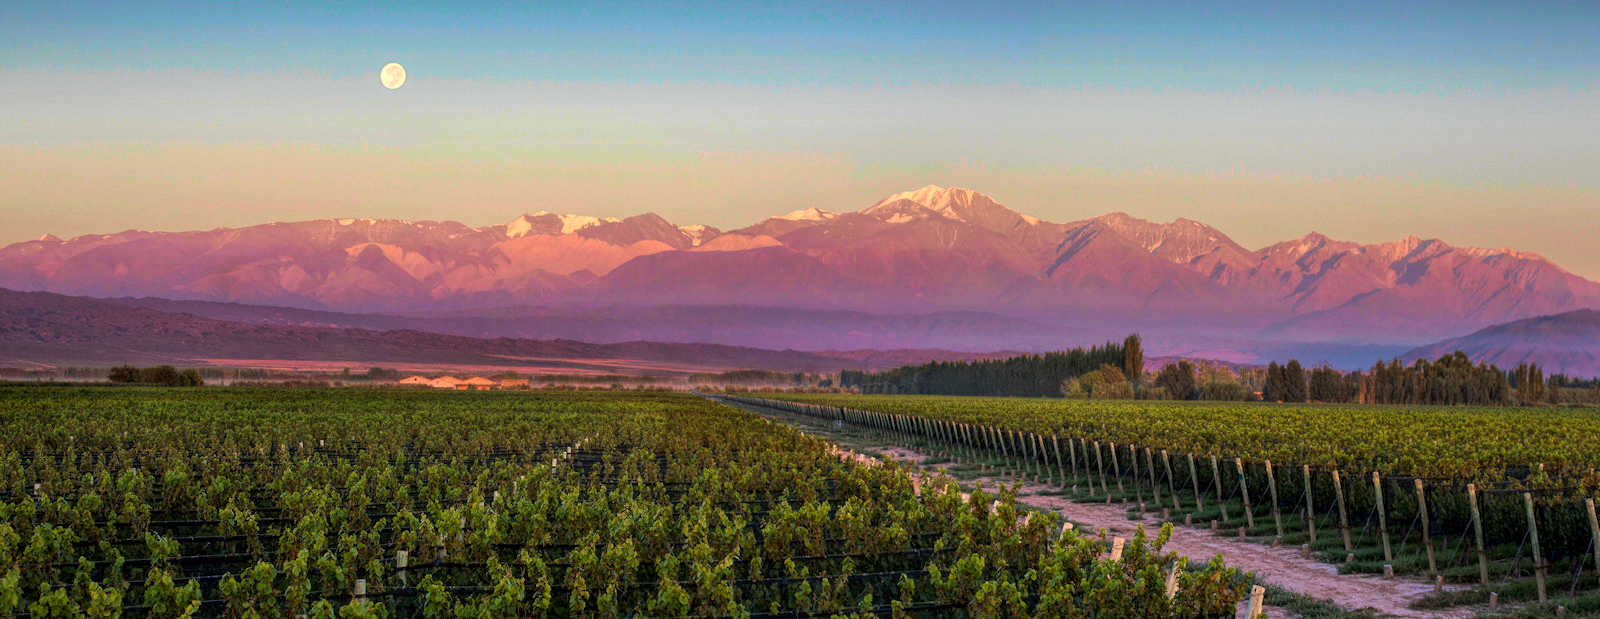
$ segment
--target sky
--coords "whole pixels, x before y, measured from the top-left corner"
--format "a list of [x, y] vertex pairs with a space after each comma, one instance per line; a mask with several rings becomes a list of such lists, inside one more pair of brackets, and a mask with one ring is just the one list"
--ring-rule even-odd
[[[495, 224], [538, 209], [615, 217], [653, 211], [677, 223], [737, 227], [798, 208], [860, 209], [891, 193], [930, 184], [970, 187], [1044, 220], [1068, 221], [1115, 211], [1163, 221], [1183, 216], [1212, 224], [1252, 249], [1316, 231], [1349, 241], [1378, 242], [1414, 235], [1458, 244], [1534, 251], [1585, 277], [1600, 275], [1600, 17], [1596, 3], [1235, 3], [1224, 9], [1181, 3], [847, 3], [695, 2], [623, 3], [98, 3], [9, 1], [0, 13], [0, 243], [130, 229], [180, 230], [329, 217], [382, 217]], [[405, 64], [409, 80], [393, 92], [380, 86], [377, 71], [390, 60]]]

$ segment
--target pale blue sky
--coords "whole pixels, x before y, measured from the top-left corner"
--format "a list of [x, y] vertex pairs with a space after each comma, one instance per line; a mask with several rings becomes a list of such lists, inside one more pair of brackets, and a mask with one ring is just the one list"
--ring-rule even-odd
[[[1600, 253], [1583, 241], [1600, 233], [1600, 36], [1600, 14], [1586, 3], [1237, 4], [1225, 10], [1189, 4], [745, 3], [387, 5], [380, 3], [10, 3], [0, 4], [0, 181], [0, 242], [126, 229], [181, 229], [316, 217], [371, 216], [495, 223], [538, 208], [620, 216], [652, 209], [678, 222], [738, 226], [796, 207], [861, 208], [886, 193], [929, 183], [970, 186], [1043, 218], [1067, 220], [1119, 209], [1157, 219], [1186, 216], [1213, 223], [1251, 247], [1317, 230], [1363, 242], [1413, 235], [1541, 252], [1592, 278], [1600, 276]], [[390, 59], [405, 63], [411, 79], [393, 93], [377, 85], [377, 69]]]

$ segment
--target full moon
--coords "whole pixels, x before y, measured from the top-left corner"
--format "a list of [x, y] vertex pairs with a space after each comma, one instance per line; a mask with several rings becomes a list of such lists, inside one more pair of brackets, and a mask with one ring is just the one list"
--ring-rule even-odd
[[383, 86], [391, 90], [396, 89], [402, 86], [406, 79], [406, 72], [403, 66], [395, 62], [391, 62], [383, 66], [380, 72], [380, 80]]

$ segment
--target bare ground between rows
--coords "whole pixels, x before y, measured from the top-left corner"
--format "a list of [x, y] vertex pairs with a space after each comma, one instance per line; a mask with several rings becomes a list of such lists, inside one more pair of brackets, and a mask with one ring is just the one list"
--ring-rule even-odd
[[[1176, 524], [1164, 549], [1202, 562], [1220, 554], [1228, 566], [1254, 573], [1262, 581], [1302, 595], [1328, 600], [1346, 609], [1374, 611], [1383, 615], [1403, 617], [1472, 617], [1476, 610], [1463, 608], [1420, 611], [1409, 607], [1411, 603], [1433, 592], [1435, 585], [1401, 578], [1387, 579], [1375, 575], [1341, 574], [1336, 566], [1303, 557], [1296, 549], [1264, 545]], [[1052, 511], [1088, 530], [1105, 529], [1109, 535], [1131, 538], [1136, 526], [1142, 525], [1152, 535], [1163, 522], [1149, 514], [1132, 521], [1126, 508], [1118, 504], [1076, 502], [1055, 494], [1056, 488], [1028, 482], [1017, 489], [1017, 502], [1039, 509]], [[808, 423], [798, 429], [829, 440], [833, 450], [842, 457], [874, 465], [880, 460], [862, 451], [877, 453], [927, 473], [937, 467], [926, 466], [927, 455], [902, 447], [873, 442], [863, 435], [850, 436], [854, 449], [834, 443], [828, 426]], [[1008, 482], [997, 477], [964, 478], [991, 488]], [[1290, 617], [1294, 615], [1282, 609], [1268, 607], [1268, 617]]]

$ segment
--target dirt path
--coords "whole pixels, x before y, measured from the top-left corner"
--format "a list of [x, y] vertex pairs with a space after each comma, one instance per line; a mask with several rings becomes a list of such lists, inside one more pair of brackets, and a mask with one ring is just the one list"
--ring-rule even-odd
[[[1229, 537], [1193, 527], [1177, 525], [1164, 549], [1202, 562], [1220, 554], [1229, 566], [1256, 574], [1263, 581], [1309, 597], [1325, 599], [1351, 610], [1369, 609], [1385, 615], [1404, 617], [1471, 617], [1475, 612], [1466, 608], [1421, 612], [1408, 607], [1411, 602], [1432, 592], [1433, 584], [1399, 579], [1390, 580], [1374, 575], [1340, 574], [1336, 566], [1305, 558], [1295, 549], [1269, 546]], [[1075, 502], [1051, 493], [1055, 488], [1037, 484], [1024, 484], [1018, 491], [1017, 502], [1033, 507], [1056, 512], [1085, 530], [1105, 529], [1110, 535], [1131, 538], [1137, 525], [1142, 525], [1152, 535], [1162, 524], [1161, 519], [1146, 515], [1142, 520], [1130, 520], [1123, 506], [1098, 503]], [[906, 448], [871, 445], [872, 450], [927, 474], [934, 472], [923, 466], [926, 456]], [[880, 463], [877, 458], [834, 444], [833, 449], [841, 457], [871, 464]], [[805, 422], [783, 412], [729, 403], [759, 414], [774, 414], [785, 420]], [[807, 423], [800, 429], [831, 440], [831, 428]], [[997, 487], [1006, 480], [981, 477], [974, 480], [989, 488]], [[1269, 608], [1268, 617], [1292, 617], [1286, 610]]]
[[[1467, 611], [1418, 611], [1408, 608], [1409, 603], [1432, 592], [1433, 585], [1398, 579], [1390, 580], [1371, 575], [1340, 574], [1335, 566], [1305, 558], [1298, 550], [1253, 543], [1191, 527], [1175, 526], [1164, 550], [1175, 552], [1195, 560], [1207, 560], [1220, 554], [1230, 566], [1255, 573], [1261, 580], [1307, 596], [1328, 599], [1347, 609], [1371, 609], [1383, 614], [1405, 617], [1465, 617], [1473, 615]], [[1052, 488], [1026, 484], [1019, 491], [1019, 502], [1058, 513], [1091, 529], [1106, 529], [1110, 534], [1131, 538], [1137, 525], [1143, 525], [1147, 532], [1155, 532], [1162, 524], [1160, 519], [1147, 516], [1140, 520], [1128, 520], [1126, 509], [1119, 505], [1074, 502], [1060, 496], [1037, 494]]]

